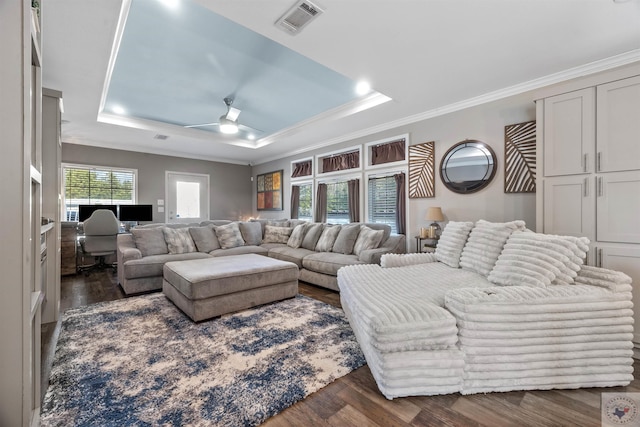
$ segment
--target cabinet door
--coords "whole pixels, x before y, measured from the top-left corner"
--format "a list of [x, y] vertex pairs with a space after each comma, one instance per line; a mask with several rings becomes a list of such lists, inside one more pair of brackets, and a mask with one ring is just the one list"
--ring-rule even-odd
[[587, 173], [594, 171], [595, 134], [595, 88], [589, 88], [544, 99], [544, 148], [543, 152], [544, 164], [543, 172], [544, 176], [552, 176]]
[[[636, 326], [640, 324], [640, 311], [637, 307], [640, 307], [640, 247], [627, 246], [621, 245], [612, 245], [602, 244], [598, 242], [596, 251], [597, 253], [597, 265], [606, 268], [623, 272], [632, 278], [632, 284], [633, 288], [632, 292], [634, 307], [634, 318], [639, 320], [635, 322]], [[640, 329], [636, 328], [634, 335], [634, 342], [640, 343]]]
[[615, 171], [636, 170], [640, 169], [640, 76], [630, 78], [602, 85], [597, 87], [597, 170], [604, 172]]
[[570, 235], [579, 237], [584, 236], [593, 241], [595, 240], [595, 224], [594, 220], [595, 212], [594, 179], [590, 177], [571, 175], [564, 177], [545, 178], [543, 191], [544, 203], [544, 233], [549, 234]]
[[620, 172], [601, 174], [597, 176], [597, 240], [608, 242], [640, 243], [640, 171], [633, 171], [629, 172]]

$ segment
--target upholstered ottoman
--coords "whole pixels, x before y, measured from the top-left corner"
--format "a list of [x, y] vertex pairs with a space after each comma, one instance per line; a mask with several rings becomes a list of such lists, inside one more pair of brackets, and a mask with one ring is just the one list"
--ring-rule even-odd
[[245, 254], [213, 258], [166, 262], [163, 269], [163, 294], [193, 320], [198, 321], [263, 304], [292, 297], [298, 293], [298, 268], [296, 264], [255, 254]]

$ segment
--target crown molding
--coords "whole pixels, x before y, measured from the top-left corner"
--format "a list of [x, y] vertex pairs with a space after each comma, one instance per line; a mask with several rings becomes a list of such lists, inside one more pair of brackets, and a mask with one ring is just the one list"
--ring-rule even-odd
[[[396, 120], [388, 122], [338, 137], [289, 153], [291, 155], [297, 155], [336, 144], [367, 136], [388, 130], [459, 111], [468, 108], [488, 103], [560, 83], [627, 65], [640, 61], [640, 48], [631, 51], [552, 74], [461, 101]], [[265, 163], [283, 158], [284, 157], [272, 157], [255, 164]]]

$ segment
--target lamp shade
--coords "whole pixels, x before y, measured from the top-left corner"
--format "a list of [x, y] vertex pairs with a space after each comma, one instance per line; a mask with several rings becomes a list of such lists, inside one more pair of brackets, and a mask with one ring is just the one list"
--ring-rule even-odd
[[444, 221], [444, 217], [442, 211], [440, 207], [429, 207], [427, 211], [425, 218], [426, 220], [435, 221]]

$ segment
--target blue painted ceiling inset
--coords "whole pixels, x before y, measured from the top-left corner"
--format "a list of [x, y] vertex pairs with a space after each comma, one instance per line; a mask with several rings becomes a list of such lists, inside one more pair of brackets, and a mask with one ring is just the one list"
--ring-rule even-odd
[[[263, 131], [258, 137], [263, 137], [356, 99], [355, 82], [269, 39], [189, 1], [182, 1], [177, 9], [166, 8], [160, 1], [134, 0], [131, 5], [105, 100], [105, 112], [111, 112], [116, 105], [124, 107], [127, 115], [181, 126], [214, 122], [227, 111], [222, 98], [229, 96], [234, 99], [233, 106], [241, 110], [238, 123]], [[214, 131], [213, 127], [200, 129]]]

